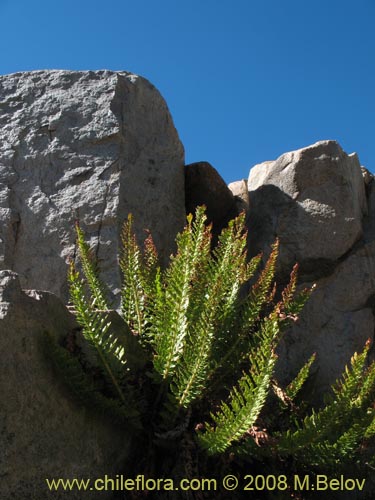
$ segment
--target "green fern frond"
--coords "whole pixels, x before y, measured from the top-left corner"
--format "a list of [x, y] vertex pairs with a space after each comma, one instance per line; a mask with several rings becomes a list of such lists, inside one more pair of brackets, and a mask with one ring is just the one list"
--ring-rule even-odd
[[[226, 318], [234, 312], [240, 288], [246, 278], [247, 267], [246, 262], [246, 234], [244, 230], [244, 216], [242, 215], [232, 221], [219, 237], [219, 242], [212, 259], [209, 252], [210, 248], [206, 245], [205, 273], [201, 273], [197, 281], [199, 286], [194, 283], [192, 287], [192, 308], [188, 310], [189, 328], [185, 351], [178, 369], [176, 379], [172, 385], [172, 391], [175, 395], [179, 406], [186, 407], [196, 399], [201, 396], [208, 381], [208, 373], [212, 366], [213, 357], [212, 346], [222, 332], [218, 332], [218, 326], [225, 323]], [[208, 245], [210, 242], [209, 233], [206, 239]]]
[[265, 305], [269, 305], [269, 297], [273, 294], [274, 286], [274, 280], [276, 265], [279, 249], [279, 241], [277, 240], [272, 246], [271, 252], [266, 264], [255, 284], [253, 285], [248, 298], [243, 305], [241, 317], [241, 331], [249, 331], [254, 325], [259, 318], [262, 309]]
[[[336, 383], [332, 388], [337, 401], [351, 402], [354, 399], [361, 395], [361, 399], [357, 399], [358, 403], [364, 398], [363, 385], [364, 375], [366, 367], [366, 363], [369, 349], [370, 349], [370, 341], [367, 341], [365, 347], [361, 353], [354, 353], [350, 361], [350, 367], [346, 366], [343, 374], [341, 380], [336, 381]], [[372, 388], [367, 385], [373, 378], [368, 379], [366, 386], [366, 392]]]
[[[247, 236], [244, 213], [232, 221], [219, 237], [217, 247], [212, 251], [211, 225], [207, 225], [204, 207], [198, 207], [194, 218], [189, 214], [185, 228], [177, 237], [177, 251], [166, 270], [161, 269], [151, 234], [146, 239], [142, 249], [138, 244], [133, 231], [131, 214], [123, 227], [121, 236], [123, 248], [120, 263], [123, 279], [120, 323], [129, 326], [126, 331], [127, 344], [109, 320], [117, 321], [109, 310], [105, 289], [99, 279], [95, 261], [81, 229], [77, 226], [77, 239], [83, 273], [78, 273], [72, 263], [69, 275], [71, 297], [84, 337], [95, 350], [106, 377], [105, 392], [115, 392], [119, 398], [117, 403], [97, 391], [84, 372], [79, 361], [58, 345], [53, 347], [57, 352], [56, 356], [77, 395], [115, 415], [122, 421], [133, 420], [135, 426], [140, 425], [138, 408], [142, 408], [151, 424], [144, 434], [145, 440], [150, 439], [150, 449], [157, 443], [164, 446], [168, 440], [181, 438], [181, 434], [188, 431], [196, 418], [202, 421], [207, 418], [199, 413], [214, 404], [203, 431], [198, 431], [197, 441], [208, 454], [222, 453], [230, 448], [248, 459], [268, 460], [271, 464], [291, 462], [306, 467], [339, 467], [342, 462], [359, 462], [361, 453], [375, 434], [375, 362], [367, 366], [369, 343], [360, 354], [355, 354], [340, 380], [334, 385], [332, 397], [322, 409], [312, 410], [306, 415], [304, 405], [297, 407], [293, 402], [308, 377], [315, 355], [310, 358], [286, 389], [282, 389], [273, 377], [277, 357], [275, 353], [282, 334], [291, 321], [296, 321], [313, 288], [301, 290], [297, 284], [298, 265], [294, 265], [288, 285], [282, 291], [275, 285], [275, 273], [279, 244], [277, 240], [262, 271], [254, 278], [261, 260], [260, 254], [247, 262]], [[264, 409], [271, 386], [285, 404], [281, 410], [269, 399], [271, 410], [278, 409], [272, 416]], [[139, 387], [147, 401], [136, 404], [133, 395]], [[146, 376], [140, 375], [143, 368], [148, 370]]]
[[362, 384], [359, 393], [356, 404], [363, 407], [366, 406], [371, 406], [375, 399], [375, 361], [370, 364], [370, 365], [365, 371]]
[[315, 352], [303, 366], [300, 370], [295, 378], [288, 385], [285, 390], [287, 396], [293, 401], [297, 395], [306, 381], [310, 373], [310, 369], [316, 358]]
[[108, 312], [97, 311], [95, 299], [91, 301], [86, 297], [85, 290], [85, 283], [80, 277], [79, 272], [76, 271], [73, 263], [71, 263], [68, 276], [70, 287], [70, 295], [75, 311], [78, 323], [82, 326], [82, 332], [85, 338], [96, 351], [100, 362], [105, 373], [109, 378], [113, 386], [121, 401], [125, 402], [125, 398], [119, 383], [119, 374], [122, 367], [126, 362], [126, 356], [123, 345], [119, 338], [115, 334], [109, 331], [111, 324], [108, 320]]
[[[220, 381], [229, 373], [233, 373], [234, 367], [244, 360], [250, 351], [256, 344], [256, 337], [252, 335], [254, 327], [261, 316], [262, 309], [267, 305], [269, 306], [269, 299], [274, 287], [274, 279], [276, 263], [278, 254], [279, 244], [278, 239], [272, 246], [272, 250], [264, 268], [256, 282], [252, 287], [249, 294], [243, 299], [240, 299], [232, 310], [232, 315], [228, 316], [225, 321], [222, 322], [223, 330], [219, 337], [226, 339], [224, 343], [219, 344], [219, 348], [215, 354], [216, 359], [220, 360], [219, 366], [221, 374], [218, 380]], [[260, 261], [260, 257], [256, 256], [250, 263], [251, 268], [255, 270]], [[233, 332], [235, 332], [235, 340], [232, 339]]]
[[206, 423], [206, 431], [198, 436], [200, 444], [209, 454], [213, 454], [225, 451], [233, 442], [238, 440], [253, 426], [263, 407], [268, 393], [271, 379], [276, 361], [276, 356], [273, 349], [275, 340], [279, 335], [278, 321], [272, 316], [264, 321], [260, 334], [263, 340], [259, 348], [250, 354], [250, 360], [251, 368], [248, 374], [244, 374], [237, 384], [231, 391], [227, 402], [223, 402], [217, 412], [211, 416], [215, 426]]
[[111, 309], [106, 295], [106, 288], [98, 276], [98, 271], [96, 265], [96, 261], [88, 244], [85, 240], [84, 233], [78, 223], [76, 223], [77, 244], [79, 252], [83, 273], [94, 301], [93, 303], [97, 309], [105, 311], [103, 310]]
[[246, 270], [244, 276], [244, 282], [247, 282], [251, 280], [255, 273], [258, 269], [261, 261], [262, 259], [262, 254], [259, 254], [251, 258], [246, 267]]
[[282, 292], [282, 298], [276, 305], [274, 310], [278, 314], [281, 326], [284, 330], [290, 325], [291, 321], [296, 321], [298, 318], [300, 313], [304, 307], [311, 294], [315, 288], [315, 284], [308, 288], [304, 288], [298, 293], [296, 293], [297, 288], [298, 270], [298, 264], [295, 264], [291, 273], [289, 282]]
[[213, 340], [214, 332], [212, 323], [207, 325], [207, 327], [203, 332], [200, 328], [200, 335], [197, 335], [195, 344], [190, 343], [185, 349], [184, 356], [178, 368], [175, 379], [171, 385], [171, 391], [175, 396], [177, 405], [186, 408], [196, 399], [200, 397], [205, 387], [207, 379], [207, 373], [209, 369], [209, 360], [211, 345]]
[[[120, 267], [123, 279], [121, 290], [121, 296], [122, 300], [121, 304], [122, 316], [133, 332], [141, 337], [144, 333], [146, 321], [145, 312], [146, 295], [141, 251], [137, 243], [135, 234], [133, 232], [132, 225], [133, 221], [130, 213], [126, 222], [124, 223], [121, 235], [122, 245], [122, 254], [120, 260]], [[151, 257], [148, 252], [149, 259]]]
[[[349, 448], [350, 442], [350, 430], [354, 431], [356, 436], [364, 437], [368, 428], [372, 426], [372, 412], [367, 406], [368, 401], [365, 397], [359, 398], [365, 381], [370, 375], [371, 383], [366, 383], [367, 390], [372, 393], [374, 389], [373, 382], [375, 377], [364, 369], [369, 348], [369, 341], [360, 354], [355, 353], [351, 359], [350, 368], [346, 366], [343, 376], [333, 387], [334, 397], [327, 403], [325, 407], [317, 412], [313, 410], [311, 414], [298, 424], [297, 429], [293, 432], [289, 430], [276, 436], [277, 442], [277, 452], [282, 455], [293, 455], [309, 453], [310, 457], [314, 451], [319, 450], [322, 443], [326, 442], [337, 451], [346, 443]], [[316, 460], [321, 459], [318, 454]]]
[[284, 305], [284, 310], [286, 317], [292, 319], [297, 318], [309, 299], [314, 290], [315, 290], [316, 286], [314, 283], [309, 289], [307, 287], [296, 293], [291, 301], [289, 301], [286, 307]]
[[329, 439], [323, 439], [312, 441], [305, 446], [303, 450], [297, 451], [295, 457], [300, 463], [310, 467], [320, 468], [331, 468], [336, 471], [346, 464], [354, 465], [356, 461], [359, 461], [360, 455], [359, 450], [364, 438], [364, 431], [372, 417], [366, 413], [357, 415], [355, 423], [352, 425], [335, 440]]
[[188, 216], [188, 223], [183, 232], [176, 237], [177, 247], [177, 254], [171, 258], [170, 265], [165, 274], [163, 296], [156, 303], [157, 309], [155, 313], [155, 320], [153, 326], [153, 335], [156, 354], [154, 361], [154, 368], [165, 380], [172, 376], [183, 353], [186, 337], [188, 333], [188, 323], [187, 312], [190, 304], [192, 283], [195, 279], [199, 263], [202, 258], [202, 247], [205, 242], [205, 225], [206, 217], [203, 206], [197, 209], [195, 220], [192, 224], [192, 216]]
[[339, 457], [339, 461], [353, 461], [365, 436], [364, 429], [368, 429], [375, 415], [374, 412], [369, 411], [360, 415], [352, 426], [345, 432], [341, 435], [334, 445], [335, 448]]
[[276, 265], [279, 249], [279, 241], [277, 240], [272, 246], [270, 255], [265, 265], [265, 266], [256, 282], [253, 286], [247, 300], [243, 306], [242, 316], [241, 320], [243, 330], [249, 330], [259, 318], [260, 313], [265, 304], [267, 304], [270, 296], [274, 288], [274, 280]]
[[141, 429], [140, 416], [133, 399], [126, 401], [126, 405], [122, 403], [117, 399], [108, 398], [95, 389], [93, 382], [83, 369], [79, 361], [63, 347], [59, 345], [55, 338], [49, 332], [45, 332], [44, 341], [50, 357], [59, 375], [79, 403], [106, 415], [118, 423], [125, 423], [134, 429]]

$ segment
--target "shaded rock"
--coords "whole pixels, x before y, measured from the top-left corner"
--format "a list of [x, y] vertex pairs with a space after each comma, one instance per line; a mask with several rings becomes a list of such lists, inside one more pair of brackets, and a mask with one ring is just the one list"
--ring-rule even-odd
[[218, 235], [231, 219], [238, 215], [238, 211], [235, 199], [231, 191], [217, 171], [208, 162], [198, 162], [185, 166], [185, 188], [186, 214], [194, 213], [197, 206], [204, 205], [207, 207], [206, 213], [209, 222], [213, 222], [213, 234]]
[[[107, 474], [114, 477], [116, 473], [122, 472], [121, 468], [129, 450], [130, 438], [119, 428], [105, 418], [92, 415], [73, 400], [70, 393], [55, 374], [50, 361], [46, 355], [43, 339], [47, 331], [58, 339], [65, 336], [76, 324], [73, 317], [56, 296], [47, 292], [21, 291], [17, 275], [10, 271], [0, 271], [0, 350], [3, 354], [0, 366], [0, 392], [2, 396], [2, 409], [0, 413], [0, 439], [1, 499], [8, 500], [15, 497], [19, 500], [55, 499], [66, 498], [66, 492], [60, 491], [49, 492], [45, 478], [100, 478]], [[69, 492], [69, 499], [89, 499], [110, 498], [110, 493], [89, 491], [85, 493], [77, 489]]]
[[368, 214], [364, 219], [364, 239], [367, 243], [375, 240], [375, 182], [371, 181], [367, 186], [366, 190], [367, 192]]
[[299, 320], [285, 336], [280, 348], [278, 363], [278, 374], [286, 382], [290, 381], [297, 373], [302, 364], [307, 361], [314, 351], [318, 354], [312, 369], [313, 378], [309, 383], [310, 389], [310, 396], [314, 402], [321, 403], [323, 394], [329, 391], [330, 387], [342, 373], [345, 366], [355, 351], [362, 351], [367, 339], [374, 340], [375, 322], [374, 314], [375, 310], [375, 241], [352, 252], [345, 260], [339, 263], [331, 276], [319, 280], [316, 288], [306, 305]]
[[364, 182], [366, 187], [373, 181], [374, 177], [374, 175], [367, 169], [363, 166], [361, 166], [361, 170]]
[[248, 184], [250, 201], [250, 247], [253, 254], [269, 247], [277, 236], [280, 240], [280, 256], [279, 265], [282, 270], [290, 270], [295, 261], [300, 262], [302, 270], [313, 277], [319, 277], [321, 273], [317, 268], [326, 267], [331, 272], [333, 263], [349, 251], [362, 235], [362, 220], [367, 211], [364, 183], [359, 162], [356, 154], [347, 155], [335, 141], [322, 141], [306, 148], [284, 154], [274, 162], [268, 162], [255, 166], [250, 172]]
[[185, 217], [184, 194], [184, 153], [166, 104], [156, 89], [145, 79], [126, 72], [98, 71], [37, 71], [28, 73], [18, 73], [0, 77], [0, 268], [15, 270], [19, 275], [23, 287], [48, 290], [67, 299], [66, 273], [68, 260], [75, 257], [74, 222], [78, 218], [99, 260], [104, 279], [115, 294], [120, 282], [117, 263], [121, 225], [129, 212], [133, 213], [137, 234], [142, 239], [146, 228], [151, 229], [157, 247], [165, 261], [173, 249], [175, 234], [182, 228]]
[[228, 185], [228, 187], [231, 191], [235, 199], [236, 204], [238, 212], [244, 211], [247, 213], [249, 210], [249, 200], [248, 185], [247, 180], [243, 179], [243, 180], [233, 182]]

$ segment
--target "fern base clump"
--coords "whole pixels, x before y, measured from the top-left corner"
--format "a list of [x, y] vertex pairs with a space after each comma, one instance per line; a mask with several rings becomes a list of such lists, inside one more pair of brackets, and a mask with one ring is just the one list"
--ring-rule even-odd
[[[297, 290], [297, 265], [292, 271], [289, 284], [279, 291], [274, 282], [279, 242], [274, 244], [265, 266], [258, 272], [262, 256], [247, 259], [244, 214], [233, 220], [220, 236], [215, 250], [211, 250], [211, 227], [206, 224], [205, 210], [200, 206], [194, 217], [188, 216], [186, 228], [177, 236], [177, 251], [166, 270], [160, 267], [156, 250], [150, 234], [141, 250], [133, 234], [131, 215], [123, 226], [120, 266], [123, 277], [120, 317], [112, 309], [82, 229], [76, 225], [81, 271], [71, 262], [69, 274], [71, 301], [88, 351], [91, 355], [102, 383], [100, 387], [92, 381], [90, 363], [47, 337], [51, 352], [62, 375], [81, 402], [99, 409], [115, 421], [131, 428], [135, 448], [129, 464], [125, 464], [127, 476], [172, 477], [176, 480], [209, 477], [218, 480], [214, 498], [228, 498], [228, 491], [222, 488], [222, 479], [230, 473], [239, 478], [241, 488], [230, 498], [247, 498], [245, 475], [254, 473], [291, 477], [299, 472], [336, 474], [350, 464], [367, 473], [375, 466], [370, 442], [375, 433], [374, 391], [375, 387], [375, 363], [368, 364], [369, 341], [361, 353], [354, 355], [342, 378], [333, 386], [332, 397], [322, 409], [308, 409], [300, 402], [300, 393], [315, 357], [306, 360], [296, 378], [285, 388], [281, 387], [274, 375], [279, 340], [290, 323], [297, 319], [312, 290]], [[299, 498], [290, 483], [284, 490], [256, 491], [259, 498]], [[170, 498], [213, 498], [212, 491], [177, 491]], [[151, 493], [156, 498], [168, 498], [169, 492]], [[126, 498], [142, 498], [142, 492], [133, 492]]]

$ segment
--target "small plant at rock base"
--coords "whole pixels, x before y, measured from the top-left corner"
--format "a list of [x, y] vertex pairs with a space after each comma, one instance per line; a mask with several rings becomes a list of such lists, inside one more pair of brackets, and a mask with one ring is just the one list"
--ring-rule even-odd
[[274, 375], [278, 342], [291, 321], [296, 321], [312, 289], [297, 290], [297, 265], [293, 268], [289, 284], [279, 293], [274, 282], [278, 248], [276, 241], [263, 269], [259, 271], [261, 255], [248, 260], [246, 249], [247, 236], [243, 214], [231, 221], [221, 234], [215, 249], [211, 250], [211, 226], [207, 225], [204, 207], [198, 207], [195, 217], [188, 215], [186, 228], [176, 237], [177, 250], [166, 269], [161, 269], [152, 237], [148, 235], [142, 250], [137, 243], [130, 215], [123, 228], [120, 266], [123, 278], [120, 316], [112, 310], [82, 229], [77, 224], [77, 240], [82, 271], [71, 264], [69, 274], [71, 301], [90, 355], [74, 355], [48, 337], [57, 367], [80, 400], [109, 415], [120, 424], [131, 426], [137, 447], [132, 458], [137, 457], [137, 472], [149, 475], [204, 476], [204, 465], [219, 459], [221, 466], [239, 470], [248, 461], [269, 464], [271, 472], [292, 462], [294, 467], [336, 467], [346, 462], [361, 461], [360, 450], [375, 432], [375, 412], [372, 406], [375, 386], [375, 365], [366, 366], [369, 343], [363, 352], [354, 356], [341, 381], [336, 384], [332, 398], [323, 409], [303, 413], [295, 401], [308, 375], [314, 356], [308, 360], [294, 380], [285, 388], [281, 388]]

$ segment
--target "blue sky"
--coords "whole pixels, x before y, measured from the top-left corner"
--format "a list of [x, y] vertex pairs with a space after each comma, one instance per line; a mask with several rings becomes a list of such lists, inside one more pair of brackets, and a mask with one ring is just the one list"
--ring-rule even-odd
[[323, 139], [337, 139], [347, 152], [357, 152], [363, 165], [375, 171], [375, 28], [375, 0], [222, 0], [59, 0], [0, 0], [0, 74], [36, 69], [99, 69], [128, 70], [148, 78], [161, 92], [167, 101], [185, 149], [187, 163], [203, 160], [210, 162], [228, 182], [247, 177], [250, 167], [259, 162], [276, 158], [284, 152], [302, 147]]

